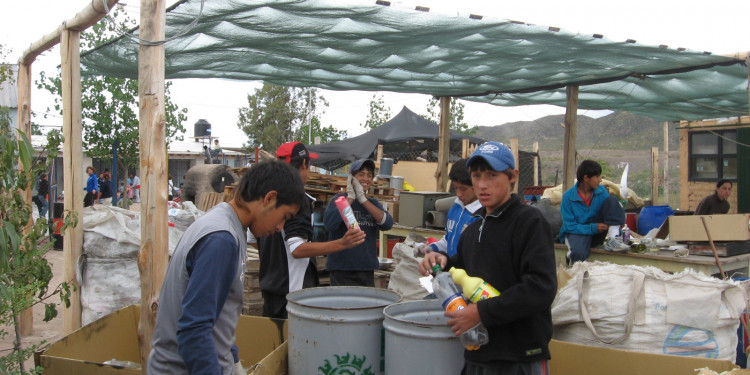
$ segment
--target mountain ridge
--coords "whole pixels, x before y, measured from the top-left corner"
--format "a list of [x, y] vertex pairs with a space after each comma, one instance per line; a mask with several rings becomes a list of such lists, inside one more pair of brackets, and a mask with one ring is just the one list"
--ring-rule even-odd
[[[624, 111], [618, 111], [596, 119], [583, 115], [578, 115], [576, 145], [576, 149], [621, 150], [649, 150], [653, 147], [663, 148], [663, 123], [647, 117]], [[565, 130], [563, 126], [565, 115], [549, 115], [530, 121], [516, 121], [493, 126], [479, 126], [475, 136], [488, 140], [500, 141], [507, 144], [514, 137], [519, 139], [519, 149], [530, 151], [535, 141], [539, 143], [540, 150], [555, 151], [563, 150], [564, 144], [564, 136]], [[675, 150], [679, 148], [679, 132], [675, 130], [676, 125], [669, 123], [669, 148]]]

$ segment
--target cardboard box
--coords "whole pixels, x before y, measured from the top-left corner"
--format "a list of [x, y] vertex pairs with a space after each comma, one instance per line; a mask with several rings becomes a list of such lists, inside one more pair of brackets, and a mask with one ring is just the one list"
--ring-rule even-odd
[[708, 368], [719, 373], [732, 370], [736, 367], [732, 362], [723, 360], [645, 353], [589, 346], [553, 340], [549, 345], [552, 358], [550, 363], [550, 374], [563, 375], [596, 374], [619, 375], [667, 375], [696, 375], [695, 369]]
[[[691, 215], [669, 216], [667, 221], [669, 237], [673, 241], [688, 241], [705, 242], [709, 241], [704, 227], [700, 217], [705, 217], [713, 242], [742, 241], [746, 241], [750, 240], [750, 232], [749, 228], [750, 214], [734, 214], [732, 215]], [[659, 233], [658, 237], [663, 239], [664, 231], [664, 224]]]
[[[113, 359], [141, 364], [137, 333], [137, 328], [140, 315], [140, 305], [131, 305], [98, 320], [76, 331], [54, 343], [45, 350], [35, 353], [35, 365], [44, 367], [44, 375], [80, 374], [95, 375], [125, 374], [140, 375], [141, 369], [126, 368], [102, 363]], [[241, 316], [238, 323], [236, 344], [239, 348], [240, 358], [244, 367], [248, 368], [260, 362], [270, 353], [280, 346], [287, 338], [287, 321], [251, 316]]]

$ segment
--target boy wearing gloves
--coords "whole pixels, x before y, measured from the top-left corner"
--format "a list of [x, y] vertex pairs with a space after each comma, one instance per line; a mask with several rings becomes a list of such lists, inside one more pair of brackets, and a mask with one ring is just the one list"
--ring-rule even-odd
[[330, 280], [331, 286], [374, 286], [374, 271], [379, 268], [378, 255], [376, 241], [380, 230], [389, 230], [393, 225], [393, 219], [376, 199], [365, 195], [373, 181], [375, 165], [372, 160], [361, 159], [354, 162], [351, 167], [347, 182], [347, 194], [338, 194], [332, 198], [324, 213], [324, 226], [329, 232], [329, 241], [336, 240], [343, 237], [347, 231], [347, 227], [344, 223], [334, 201], [341, 196], [346, 196], [361, 230], [366, 234], [365, 241], [355, 247], [328, 255], [326, 266], [330, 273]]

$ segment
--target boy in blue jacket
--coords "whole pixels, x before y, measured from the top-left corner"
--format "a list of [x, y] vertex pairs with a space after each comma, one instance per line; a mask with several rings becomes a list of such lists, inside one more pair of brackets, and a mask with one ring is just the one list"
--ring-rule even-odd
[[600, 185], [602, 168], [595, 160], [583, 160], [577, 170], [577, 184], [564, 193], [561, 205], [561, 214], [563, 222], [559, 235], [560, 241], [566, 243], [569, 250], [566, 256], [569, 263], [588, 260], [591, 247], [604, 243], [605, 237], [610, 236], [605, 245], [605, 250], [621, 252], [630, 250], [628, 246], [620, 238], [620, 226], [625, 223], [625, 212], [616, 197], [610, 195], [605, 187]]
[[482, 206], [478, 200], [472, 185], [471, 177], [466, 166], [466, 159], [460, 159], [453, 164], [450, 171], [449, 176], [456, 194], [456, 198], [454, 203], [448, 213], [446, 224], [446, 235], [440, 240], [434, 243], [420, 247], [420, 252], [424, 254], [431, 251], [439, 251], [447, 253], [449, 257], [456, 254], [459, 240], [462, 232], [469, 224], [480, 218], [477, 216], [471, 216]]
[[342, 238], [346, 235], [348, 228], [344, 223], [334, 201], [341, 196], [346, 196], [361, 230], [365, 233], [365, 241], [356, 246], [338, 252], [332, 253], [327, 256], [326, 266], [329, 271], [331, 286], [374, 286], [374, 271], [379, 268], [378, 253], [376, 242], [380, 230], [390, 230], [393, 225], [393, 218], [376, 199], [365, 195], [373, 181], [375, 165], [372, 160], [360, 159], [352, 164], [348, 178], [347, 193], [334, 196], [331, 200], [324, 213], [324, 226], [329, 232], [329, 242]]

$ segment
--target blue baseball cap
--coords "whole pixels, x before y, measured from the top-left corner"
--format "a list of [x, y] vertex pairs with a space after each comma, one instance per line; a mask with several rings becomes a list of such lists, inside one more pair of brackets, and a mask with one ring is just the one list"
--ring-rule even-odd
[[493, 142], [487, 142], [479, 146], [468, 160], [466, 164], [468, 168], [477, 160], [480, 158], [485, 159], [494, 171], [504, 171], [510, 168], [515, 169], [515, 159], [510, 149], [502, 143], [491, 141]]
[[374, 161], [367, 159], [360, 159], [353, 162], [350, 168], [350, 172], [353, 176], [354, 175], [358, 172], [364, 167], [366, 167], [372, 171], [374, 172], [375, 168], [375, 164]]

